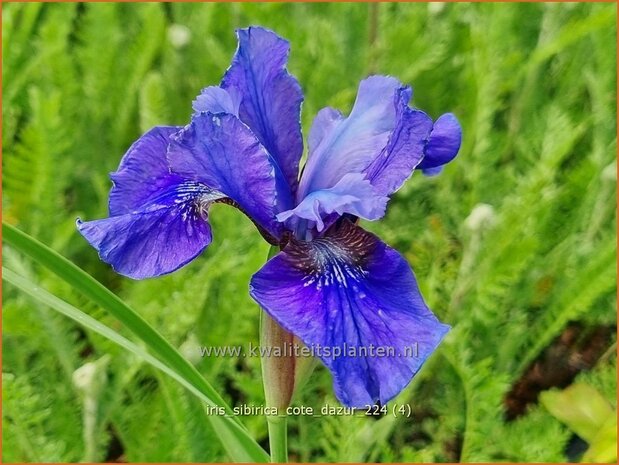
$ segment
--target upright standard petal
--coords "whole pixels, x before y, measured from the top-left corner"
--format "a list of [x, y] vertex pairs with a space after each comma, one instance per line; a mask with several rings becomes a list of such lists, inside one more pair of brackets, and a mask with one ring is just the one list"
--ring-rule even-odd
[[425, 155], [418, 168], [423, 170], [425, 174], [438, 174], [436, 169], [448, 163], [455, 158], [460, 148], [462, 136], [462, 129], [456, 117], [450, 113], [446, 113], [438, 118], [434, 124], [429, 137], [425, 150]]
[[314, 191], [331, 188], [347, 173], [361, 173], [379, 156], [388, 143], [391, 134], [396, 128], [400, 103], [407, 104], [411, 96], [411, 88], [403, 86], [396, 78], [381, 76], [371, 76], [360, 83], [356, 100], [350, 115], [345, 118], [332, 109], [324, 109], [317, 115], [310, 132], [310, 153], [302, 176], [297, 194], [297, 201], [301, 202], [305, 196]]
[[289, 42], [270, 31], [256, 26], [237, 30], [238, 47], [230, 67], [222, 80], [221, 87], [242, 96], [238, 116], [253, 132], [261, 143], [274, 158], [292, 191], [296, 191], [299, 163], [303, 149], [300, 119], [300, 111], [303, 95], [297, 80], [287, 72], [286, 66], [290, 47]]
[[123, 158], [117, 171], [111, 175], [114, 185], [110, 194], [110, 218], [86, 222], [78, 221], [78, 228], [82, 235], [97, 249], [102, 260], [112, 265], [116, 272], [135, 279], [142, 279], [172, 272], [196, 257], [212, 240], [211, 229], [207, 222], [207, 209], [211, 202], [222, 199], [224, 195], [196, 182], [189, 181], [177, 174], [170, 173], [166, 158], [170, 137], [179, 130], [172, 127], [158, 127], [149, 131], [133, 144]]
[[[230, 199], [260, 227], [277, 239], [282, 235], [282, 225], [276, 221], [276, 202], [289, 192], [282, 177], [276, 175], [277, 167], [256, 137], [239, 119], [229, 114], [200, 113], [193, 118], [191, 123], [176, 135], [170, 145], [168, 153], [168, 159], [173, 172], [222, 193]], [[287, 204], [292, 203], [289, 197]]]
[[449, 327], [439, 322], [427, 307], [420, 294], [412, 271], [404, 258], [373, 235], [345, 220], [332, 228], [325, 237], [306, 242], [293, 240], [284, 250], [270, 260], [253, 276], [250, 286], [251, 295], [279, 324], [302, 339], [322, 360], [332, 373], [337, 396], [346, 406], [361, 407], [378, 403], [385, 404], [404, 388], [444, 337]]

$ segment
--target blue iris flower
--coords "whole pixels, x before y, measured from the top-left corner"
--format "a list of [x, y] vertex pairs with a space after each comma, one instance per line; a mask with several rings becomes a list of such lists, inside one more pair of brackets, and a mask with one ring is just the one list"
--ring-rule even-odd
[[[300, 116], [303, 93], [297, 81], [286, 69], [289, 43], [272, 32], [257, 26], [237, 31], [239, 44], [235, 56], [220, 85], [203, 89], [194, 102], [191, 121], [186, 127], [155, 127], [138, 139], [124, 156], [117, 171], [113, 173], [108, 218], [78, 223], [79, 231], [118, 273], [138, 280], [170, 273], [196, 258], [213, 240], [208, 218], [209, 206], [217, 201], [231, 204], [249, 216], [269, 243], [283, 248], [251, 278], [250, 294], [271, 317], [310, 347], [331, 348], [322, 352], [322, 360], [333, 376], [335, 394], [344, 405], [357, 407], [389, 401], [406, 386], [450, 328], [435, 317], [423, 301], [412, 270], [402, 255], [356, 224], [358, 218], [376, 220], [384, 216], [389, 198], [417, 168], [433, 175], [456, 156], [461, 142], [461, 128], [453, 114], [444, 114], [434, 122], [426, 113], [408, 106], [412, 89], [389, 76], [371, 76], [361, 82], [353, 108], [348, 117], [329, 107], [316, 115], [308, 137], [308, 160], [299, 176], [299, 165], [303, 150]], [[382, 347], [386, 356], [368, 355], [370, 347]], [[338, 347], [342, 356], [333, 357]]]

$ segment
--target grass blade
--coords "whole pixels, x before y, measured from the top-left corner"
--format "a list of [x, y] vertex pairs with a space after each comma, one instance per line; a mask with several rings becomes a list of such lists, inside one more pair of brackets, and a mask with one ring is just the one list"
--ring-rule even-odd
[[[223, 399], [192, 365], [153, 328], [117, 296], [81, 269], [40, 242], [14, 227], [3, 223], [2, 228], [3, 238], [5, 242], [47, 268], [78, 291], [111, 313], [152, 350], [165, 364], [172, 371], [202, 395], [209, 405], [224, 407], [227, 413], [226, 417], [208, 416], [215, 430], [233, 460], [255, 462], [268, 462], [269, 458], [265, 451], [255, 442]], [[32, 292], [42, 292], [33, 283]], [[18, 276], [7, 271], [14, 278]]]

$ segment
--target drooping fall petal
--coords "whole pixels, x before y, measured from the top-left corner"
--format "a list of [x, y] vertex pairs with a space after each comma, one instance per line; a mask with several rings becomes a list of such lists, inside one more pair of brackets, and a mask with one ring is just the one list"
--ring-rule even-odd
[[[395, 396], [405, 387], [442, 340], [450, 327], [439, 322], [426, 305], [419, 291], [413, 272], [404, 258], [373, 235], [343, 219], [323, 237], [307, 242], [294, 240], [281, 252], [267, 262], [251, 279], [250, 294], [279, 324], [296, 335], [311, 348], [329, 348], [329, 355], [322, 351], [322, 361], [332, 373], [335, 391], [340, 401], [348, 406], [361, 407], [379, 402], [384, 404]], [[382, 347], [388, 355], [368, 355], [371, 347]], [[351, 355], [350, 348], [355, 348], [355, 355]], [[339, 349], [341, 356], [332, 356]]]

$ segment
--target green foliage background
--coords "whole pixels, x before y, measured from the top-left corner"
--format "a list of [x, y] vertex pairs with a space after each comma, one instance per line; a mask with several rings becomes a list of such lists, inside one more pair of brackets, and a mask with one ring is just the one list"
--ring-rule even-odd
[[[182, 270], [164, 278], [134, 283], [113, 273], [75, 231], [75, 218], [95, 219], [106, 215], [109, 178], [129, 144], [154, 124], [186, 124], [192, 101], [202, 87], [218, 83], [236, 47], [234, 28], [256, 23], [273, 29], [293, 43], [289, 67], [306, 91], [302, 122], [306, 133], [317, 110], [328, 104], [349, 111], [359, 80], [371, 73], [392, 74], [415, 88], [414, 104], [435, 116], [453, 110], [464, 126], [464, 144], [458, 159], [435, 178], [416, 174], [394, 198], [384, 221], [364, 224], [407, 256], [414, 268], [428, 305], [454, 329], [412, 384], [395, 401], [412, 405], [412, 418], [329, 416], [318, 418], [292, 417], [290, 432], [291, 458], [300, 461], [565, 461], [570, 431], [540, 406], [533, 406], [516, 421], [505, 421], [504, 397], [532, 363], [574, 321], [587, 328], [616, 324], [616, 48], [616, 14], [614, 4], [3, 4], [3, 217], [60, 252], [118, 293], [188, 356], [233, 405], [263, 403], [259, 359], [199, 358], [198, 345], [257, 344], [259, 310], [247, 294], [247, 281], [265, 259], [268, 248], [245, 217], [223, 205], [210, 211], [216, 240], [204, 255]], [[3, 461], [100, 461], [121, 458], [128, 461], [226, 461], [197, 400], [171, 381], [98, 336], [88, 333], [5, 285], [3, 299]], [[58, 280], [4, 246], [3, 261], [122, 333], [117, 323]], [[586, 378], [616, 404], [615, 341]], [[328, 372], [319, 366], [297, 402], [319, 408], [326, 403], [336, 405]], [[75, 369], [98, 359], [97, 389], [87, 394], [73, 383]], [[245, 417], [244, 424], [266, 446], [266, 423], [262, 417]]]

